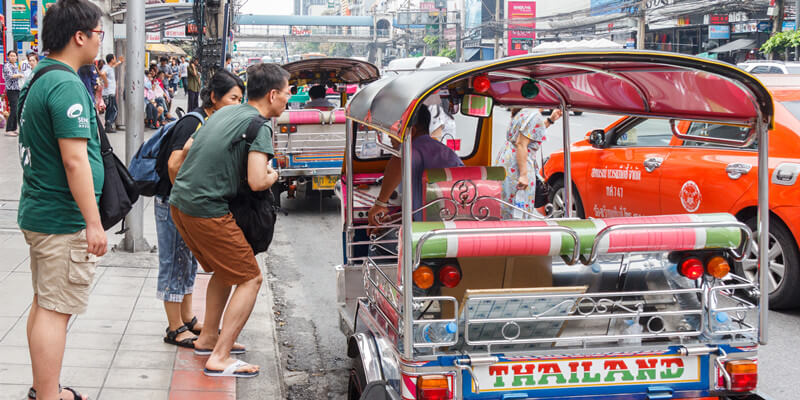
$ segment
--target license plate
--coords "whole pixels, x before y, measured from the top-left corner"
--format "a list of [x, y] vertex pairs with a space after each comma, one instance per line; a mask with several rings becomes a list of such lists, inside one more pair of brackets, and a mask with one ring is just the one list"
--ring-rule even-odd
[[[639, 356], [604, 358], [581, 358], [569, 359], [501, 362], [493, 365], [472, 367], [482, 392], [516, 390], [528, 390], [651, 384], [698, 382], [702, 379], [701, 374], [700, 357], [683, 357], [676, 355], [644, 355]], [[474, 393], [475, 389], [473, 381], [472, 388]]]
[[313, 176], [312, 179], [312, 189], [317, 190], [333, 190], [336, 182], [338, 180], [338, 176]]

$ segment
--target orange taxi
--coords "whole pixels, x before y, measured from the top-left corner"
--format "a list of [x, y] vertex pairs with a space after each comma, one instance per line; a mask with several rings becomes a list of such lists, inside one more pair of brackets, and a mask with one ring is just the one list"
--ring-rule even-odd
[[[594, 130], [586, 135], [586, 139], [573, 144], [571, 153], [574, 207], [577, 216], [603, 218], [623, 216], [687, 213], [729, 212], [755, 230], [757, 217], [757, 142], [746, 148], [680, 139], [672, 135], [673, 127], [684, 133], [726, 139], [740, 140], [749, 134], [740, 127], [703, 123], [680, 122], [673, 125], [669, 120], [625, 116], [604, 129]], [[759, 77], [772, 92], [775, 103], [775, 126], [769, 133], [769, 166], [770, 172], [769, 203], [771, 214], [769, 225], [770, 309], [781, 309], [800, 306], [800, 181], [800, 79], [788, 79], [783, 74], [781, 79], [769, 76]], [[563, 152], [555, 152], [545, 163], [542, 170], [544, 177], [552, 187], [551, 200], [558, 212], [564, 208]], [[754, 243], [747, 258], [735, 267], [736, 273], [752, 280], [757, 280], [757, 247]]]

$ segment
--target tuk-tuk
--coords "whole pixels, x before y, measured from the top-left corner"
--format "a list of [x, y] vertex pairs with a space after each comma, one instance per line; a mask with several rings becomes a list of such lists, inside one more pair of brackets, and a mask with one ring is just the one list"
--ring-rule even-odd
[[[773, 122], [773, 102], [768, 91], [756, 78], [728, 64], [679, 54], [645, 51], [606, 51], [535, 54], [464, 64], [454, 64], [381, 79], [358, 92], [347, 106], [345, 167], [338, 191], [342, 200], [343, 264], [337, 267], [337, 288], [341, 329], [347, 337], [347, 352], [353, 361], [348, 390], [350, 399], [656, 399], [763, 398], [756, 391], [758, 371], [757, 350], [767, 339], [767, 291], [759, 291], [759, 284], [732, 273], [731, 265], [746, 256], [753, 232], [729, 213], [579, 219], [572, 215], [572, 185], [566, 185], [566, 215], [554, 219], [523, 210], [503, 201], [496, 188], [506, 175], [502, 167], [492, 166], [492, 136], [506, 133], [492, 131], [493, 108], [514, 106], [563, 109], [563, 143], [570, 143], [569, 110], [668, 119], [674, 128], [678, 121], [699, 121], [747, 127], [748, 135], [732, 145], [747, 146], [758, 141], [759, 166], [767, 166], [767, 129]], [[427, 97], [445, 88], [461, 113], [477, 119], [473, 143], [462, 142], [464, 166], [424, 171], [421, 182], [413, 182], [411, 124]], [[402, 159], [402, 183], [389, 202], [389, 213], [378, 226], [367, 225], [367, 214], [375, 201], [389, 156]], [[767, 243], [769, 168], [758, 168], [759, 200], [758, 242]], [[634, 179], [647, 166], [630, 163], [608, 173], [620, 179]], [[571, 181], [570, 164], [570, 146], [564, 146], [565, 182]], [[700, 142], [714, 139], [674, 130], [672, 134]], [[414, 190], [421, 190], [424, 205], [412, 210]], [[503, 219], [502, 207], [514, 209], [516, 219]], [[767, 246], [759, 246], [760, 263], [767, 261]], [[760, 269], [760, 282], [766, 282], [766, 269]]]
[[295, 192], [332, 191], [341, 171], [345, 141], [345, 113], [344, 108], [352, 91], [347, 85], [362, 85], [379, 79], [379, 69], [371, 63], [347, 58], [315, 58], [287, 63], [282, 67], [290, 73], [289, 84], [294, 87], [321, 85], [325, 88], [334, 90], [338, 95], [334, 98], [335, 102], [325, 106], [306, 104], [298, 109], [287, 109], [277, 118], [273, 119], [273, 141], [275, 153], [275, 167], [279, 170], [280, 180], [272, 188], [276, 201], [280, 202], [280, 194], [285, 190], [290, 198], [295, 196]]

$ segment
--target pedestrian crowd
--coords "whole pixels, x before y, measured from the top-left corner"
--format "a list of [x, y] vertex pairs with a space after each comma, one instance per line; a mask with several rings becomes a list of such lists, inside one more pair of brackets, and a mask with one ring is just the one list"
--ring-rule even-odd
[[[159, 145], [155, 169], [159, 178], [153, 193], [158, 240], [159, 270], [156, 297], [163, 301], [168, 323], [163, 342], [193, 349], [197, 356], [206, 358], [204, 372], [208, 376], [252, 377], [259, 374], [259, 367], [232, 357], [247, 352], [246, 345], [235, 342], [251, 313], [263, 280], [255, 255], [271, 240], [272, 225], [255, 233], [232, 214], [236, 202], [265, 204], [262, 208], [274, 222], [274, 210], [264, 196], [279, 175], [268, 163], [273, 156], [271, 127], [265, 122], [285, 110], [289, 98], [288, 73], [275, 64], [256, 64], [247, 68], [248, 85], [223, 67], [202, 86], [198, 61], [164, 57], [145, 71], [144, 91], [147, 126], [160, 129], [154, 136]], [[59, 379], [70, 317], [85, 312], [97, 262], [107, 252], [105, 195], [119, 175], [108, 175], [107, 133], [116, 131], [118, 85], [115, 69], [126, 60], [111, 54], [95, 62], [104, 34], [100, 9], [89, 0], [58, 0], [44, 16], [41, 46], [47, 57], [27, 53], [27, 62], [19, 64], [16, 52], [10, 51], [3, 69], [9, 107], [5, 135], [17, 136], [23, 178], [17, 222], [29, 246], [33, 297], [26, 330], [33, 377], [28, 399], [86, 399]], [[201, 321], [192, 312], [192, 294], [198, 263], [205, 270], [213, 273], [207, 287], [205, 313]], [[180, 88], [189, 99], [188, 113], [178, 119], [173, 99]]]

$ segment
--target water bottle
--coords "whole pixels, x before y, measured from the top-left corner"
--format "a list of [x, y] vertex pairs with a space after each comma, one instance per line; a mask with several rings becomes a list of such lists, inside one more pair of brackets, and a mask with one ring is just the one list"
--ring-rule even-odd
[[[664, 276], [668, 284], [671, 289], [683, 289], [690, 288], [689, 279], [681, 275], [677, 269], [677, 264], [671, 263], [664, 268]], [[688, 309], [695, 310], [703, 309], [696, 294], [690, 293], [682, 293], [675, 296], [679, 306], [683, 311]], [[682, 317], [678, 327], [678, 331], [693, 331], [698, 329], [700, 324], [700, 316], [697, 314], [693, 314]]]
[[[637, 316], [635, 319], [625, 319], [622, 334], [625, 335], [641, 334], [644, 331]], [[620, 339], [620, 343], [624, 345], [641, 345], [641, 341], [642, 341], [640, 337], [632, 337], [630, 338], [624, 338]]]
[[456, 324], [452, 321], [447, 323], [428, 323], [422, 326], [422, 328], [418, 330], [415, 339], [416, 343], [437, 343], [450, 342], [454, 341], [457, 328]]
[[517, 190], [517, 191], [514, 197], [513, 203], [516, 208], [514, 208], [512, 213], [513, 219], [524, 219], [525, 215], [522, 210], [526, 209], [525, 208], [527, 198], [526, 194], [524, 190]]
[[729, 336], [734, 334], [723, 332], [728, 332], [737, 329], [727, 313], [723, 311], [715, 312], [711, 320], [711, 325], [713, 337], [716, 339], [722, 339]]

